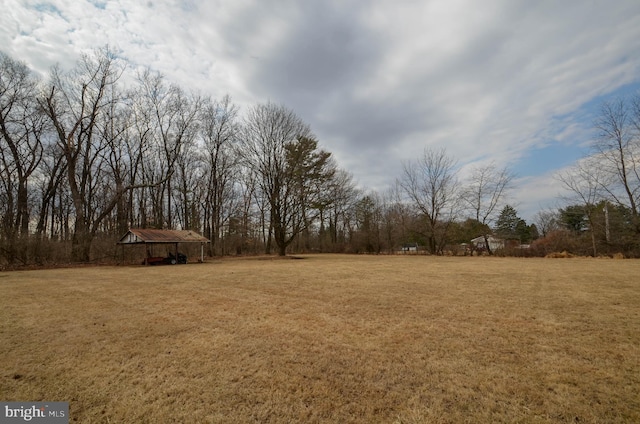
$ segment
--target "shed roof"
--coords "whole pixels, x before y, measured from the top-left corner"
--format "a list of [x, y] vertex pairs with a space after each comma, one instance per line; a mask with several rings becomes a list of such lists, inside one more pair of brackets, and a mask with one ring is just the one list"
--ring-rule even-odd
[[194, 231], [188, 230], [170, 230], [148, 229], [131, 229], [119, 240], [118, 244], [129, 244], [152, 243], [186, 243], [195, 242], [206, 243], [210, 242], [209, 240]]
[[[498, 242], [503, 242], [504, 240], [490, 235], [486, 237], [488, 241], [493, 243]], [[470, 240], [470, 242], [475, 243], [482, 242], [486, 241], [484, 239], [485, 236], [480, 236]]]

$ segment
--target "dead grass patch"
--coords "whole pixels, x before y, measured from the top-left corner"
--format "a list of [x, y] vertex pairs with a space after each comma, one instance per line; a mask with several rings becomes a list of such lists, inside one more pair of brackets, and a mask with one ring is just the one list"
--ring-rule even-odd
[[545, 254], [545, 258], [572, 258], [576, 257], [575, 255], [570, 253], [566, 251], [561, 251], [563, 252], [552, 252], [546, 255]]
[[123, 422], [137, 423], [358, 422], [432, 423], [497, 422], [547, 423], [556, 422], [607, 423], [640, 422], [640, 312], [639, 261], [551, 261], [543, 259], [308, 255], [304, 261], [222, 260], [213, 263], [181, 266], [64, 269], [3, 273], [0, 284], [0, 400], [70, 401], [71, 422], [94, 423]]

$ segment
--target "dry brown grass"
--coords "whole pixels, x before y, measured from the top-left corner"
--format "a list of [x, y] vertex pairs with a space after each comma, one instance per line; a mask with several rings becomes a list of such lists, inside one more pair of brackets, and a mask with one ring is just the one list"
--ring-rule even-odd
[[547, 259], [338, 256], [319, 255], [300, 260], [224, 260], [208, 264], [159, 267], [109, 267], [0, 273], [0, 400], [70, 401], [71, 422], [120, 423], [376, 422], [397, 423], [543, 423], [556, 422], [609, 423], [640, 422], [640, 262], [587, 259], [556, 261]]
[[545, 258], [573, 258], [576, 256], [566, 251], [561, 251], [563, 252], [552, 252], [545, 255]]

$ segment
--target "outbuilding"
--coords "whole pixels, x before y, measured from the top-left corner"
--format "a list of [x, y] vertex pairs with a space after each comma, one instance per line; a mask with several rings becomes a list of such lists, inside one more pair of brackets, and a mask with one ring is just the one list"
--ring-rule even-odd
[[[179, 262], [181, 257], [178, 251], [178, 245], [182, 243], [200, 243], [200, 261], [204, 262], [204, 245], [211, 241], [192, 230], [171, 230], [149, 229], [129, 229], [127, 233], [116, 243], [123, 246], [130, 245], [145, 245], [145, 264], [168, 263], [174, 264]], [[156, 245], [174, 245], [174, 253], [170, 253], [168, 258], [155, 256], [153, 254], [153, 247]]]
[[490, 236], [480, 236], [475, 238], [471, 240], [475, 250], [479, 251], [483, 251], [487, 250], [487, 242], [488, 242], [491, 252], [495, 252], [497, 250], [505, 248], [505, 240], [501, 239], [488, 235]]

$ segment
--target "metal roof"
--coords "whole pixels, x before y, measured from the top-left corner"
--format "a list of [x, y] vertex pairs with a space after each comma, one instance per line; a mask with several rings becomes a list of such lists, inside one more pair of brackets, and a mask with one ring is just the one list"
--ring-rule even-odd
[[194, 231], [188, 230], [170, 230], [148, 229], [131, 229], [119, 240], [118, 244], [154, 243], [184, 243], [195, 242], [206, 243], [210, 242], [209, 240]]

